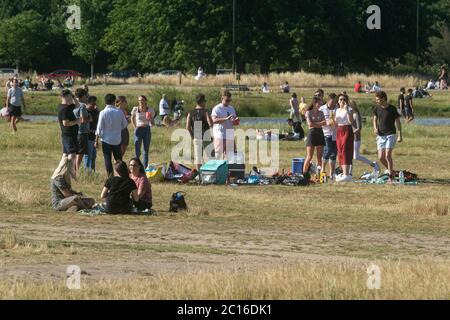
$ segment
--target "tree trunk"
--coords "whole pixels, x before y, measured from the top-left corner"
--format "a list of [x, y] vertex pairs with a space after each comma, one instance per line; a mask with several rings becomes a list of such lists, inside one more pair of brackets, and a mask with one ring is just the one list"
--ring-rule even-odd
[[19, 73], [19, 62], [20, 61], [16, 60], [16, 65], [17, 77]]
[[94, 58], [91, 62], [91, 76], [90, 78], [92, 82], [94, 79]]

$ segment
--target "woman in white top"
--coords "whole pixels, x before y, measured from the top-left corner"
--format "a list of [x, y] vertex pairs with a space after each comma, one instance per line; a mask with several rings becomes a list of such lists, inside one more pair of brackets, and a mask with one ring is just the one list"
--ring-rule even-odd
[[149, 108], [147, 104], [147, 98], [142, 95], [138, 97], [139, 106], [133, 108], [131, 115], [131, 119], [133, 126], [135, 130], [135, 137], [134, 141], [135, 147], [135, 157], [139, 159], [141, 154], [141, 150], [142, 142], [144, 145], [144, 159], [143, 163], [145, 168], [147, 168], [149, 160], [149, 152], [151, 140], [151, 126], [154, 126], [154, 122], [155, 112], [153, 108]]
[[352, 109], [349, 106], [349, 99], [347, 95], [340, 94], [338, 99], [339, 107], [336, 111], [335, 116], [335, 123], [337, 126], [337, 137], [336, 144], [337, 142], [338, 159], [343, 171], [343, 175], [336, 178], [336, 181], [340, 181], [344, 182], [353, 180], [350, 174], [350, 169], [352, 164], [354, 148], [354, 135], [352, 126], [353, 120], [354, 122]]

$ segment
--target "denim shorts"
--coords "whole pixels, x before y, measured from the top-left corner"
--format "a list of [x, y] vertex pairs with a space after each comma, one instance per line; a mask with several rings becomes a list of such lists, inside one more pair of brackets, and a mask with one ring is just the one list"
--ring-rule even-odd
[[394, 149], [394, 148], [396, 144], [397, 137], [394, 133], [394, 135], [382, 136], [377, 136], [377, 150]]
[[323, 155], [323, 159], [325, 160], [329, 160], [336, 161], [337, 157], [337, 146], [336, 141], [333, 141], [333, 137], [331, 136], [325, 136], [325, 146]]

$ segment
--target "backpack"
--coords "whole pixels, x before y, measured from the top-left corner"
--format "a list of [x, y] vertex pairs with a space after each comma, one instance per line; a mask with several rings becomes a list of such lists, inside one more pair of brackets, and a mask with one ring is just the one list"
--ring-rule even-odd
[[175, 213], [179, 211], [177, 210], [187, 210], [187, 207], [184, 196], [186, 194], [183, 192], [177, 192], [173, 194], [171, 199], [170, 201], [170, 205], [169, 212], [173, 212]]

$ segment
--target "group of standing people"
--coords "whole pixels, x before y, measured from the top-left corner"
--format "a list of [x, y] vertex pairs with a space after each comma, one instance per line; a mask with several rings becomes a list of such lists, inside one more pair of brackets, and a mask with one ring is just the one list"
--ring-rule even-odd
[[[315, 95], [305, 115], [309, 130], [306, 143], [307, 147], [307, 154], [303, 171], [308, 173], [315, 150], [317, 154], [317, 162], [321, 172], [329, 175], [330, 179], [339, 182], [345, 182], [352, 181], [353, 160], [358, 160], [373, 167], [375, 171], [379, 172], [379, 167], [376, 161], [371, 161], [360, 154], [362, 122], [362, 118], [355, 101], [349, 101], [349, 96], [343, 93], [338, 95], [333, 93], [329, 94], [326, 104], [324, 100], [323, 90]], [[392, 155], [396, 142], [402, 142], [402, 136], [400, 116], [396, 108], [388, 103], [387, 94], [381, 90], [375, 94], [377, 104], [373, 109], [373, 118], [374, 132], [377, 137], [377, 147], [379, 160], [388, 170], [391, 182], [394, 178], [394, 169]], [[336, 160], [338, 160], [343, 172], [341, 175], [335, 176]], [[329, 172], [326, 170], [329, 163]]]

